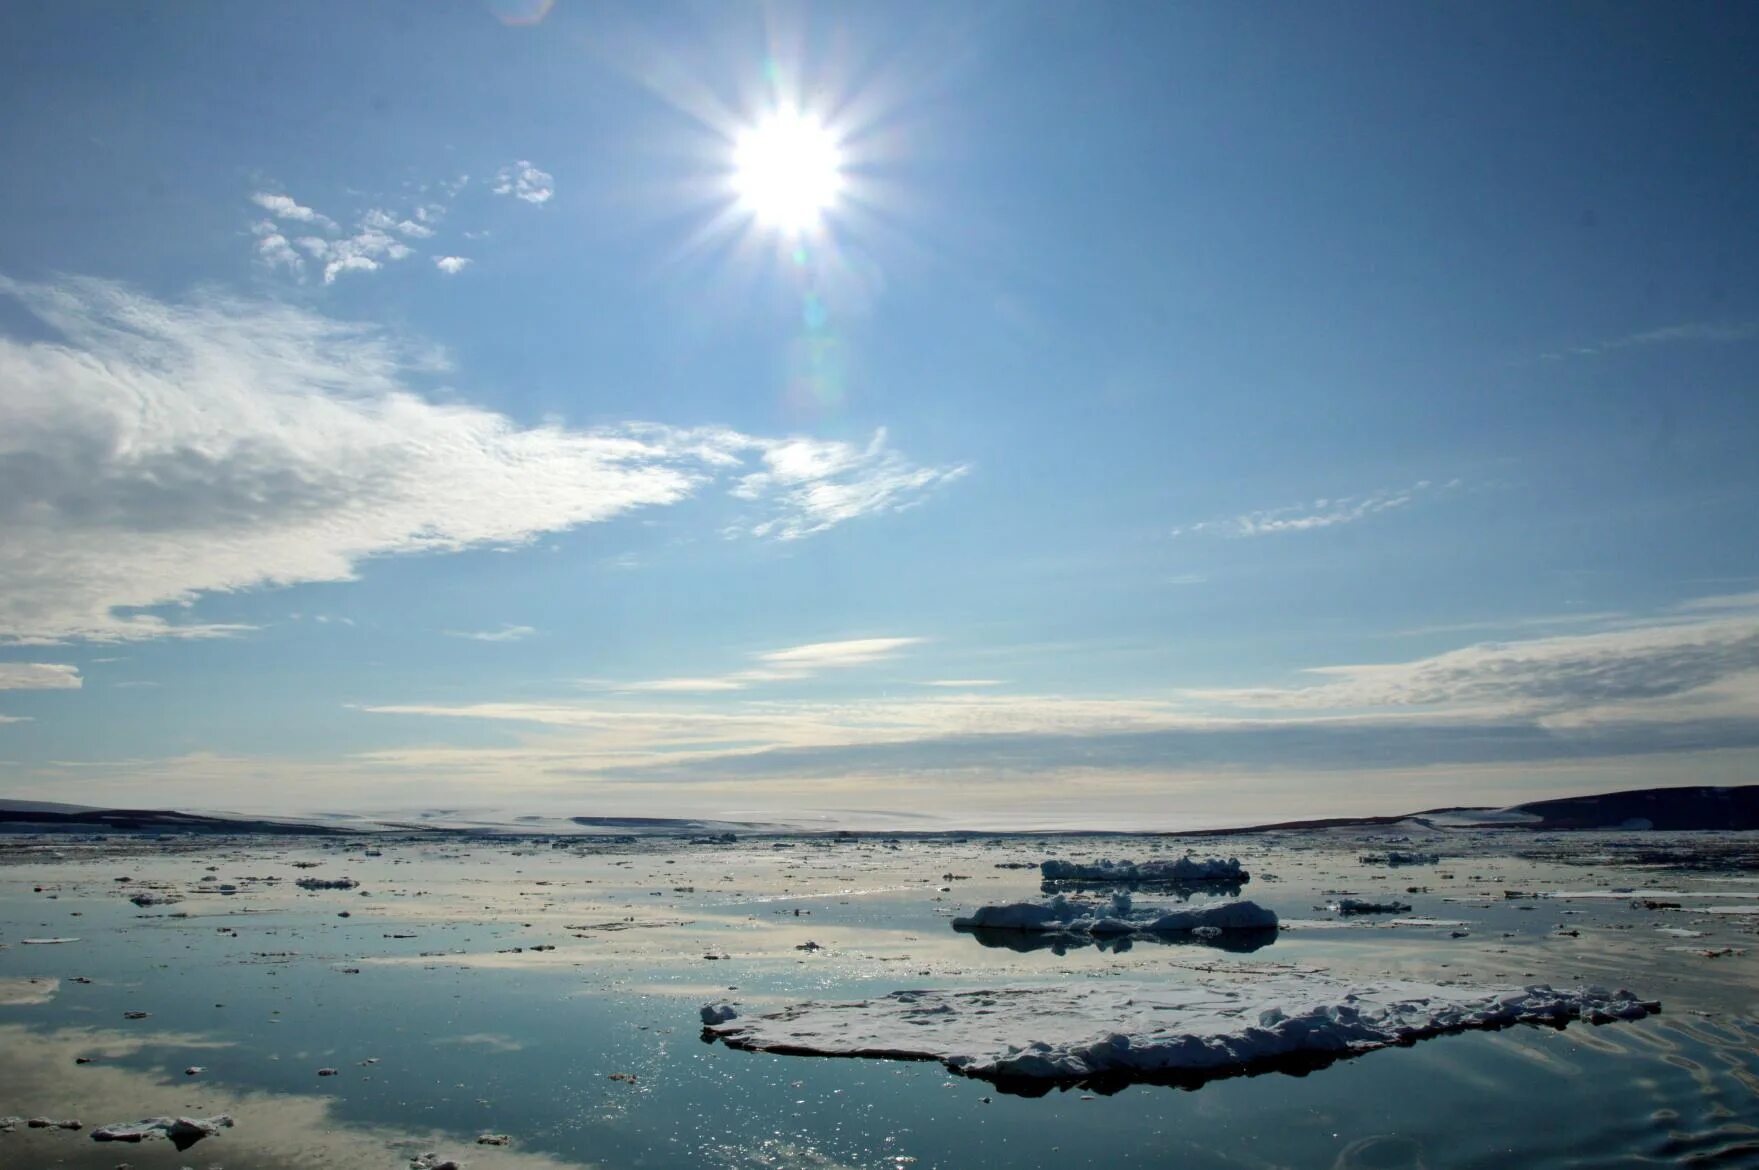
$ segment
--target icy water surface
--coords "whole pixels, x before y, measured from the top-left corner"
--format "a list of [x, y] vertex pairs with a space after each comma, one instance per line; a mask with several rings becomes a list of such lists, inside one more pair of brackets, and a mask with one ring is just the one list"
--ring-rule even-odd
[[[0, 1167], [402, 1167], [429, 1150], [475, 1167], [1206, 1167], [1463, 1167], [1759, 1164], [1759, 974], [1751, 948], [1759, 912], [1759, 873], [1671, 866], [1665, 850], [1632, 864], [1631, 837], [1455, 833], [1401, 845], [1441, 851], [1442, 863], [1389, 869], [1356, 860], [1389, 840], [1360, 833], [1227, 840], [742, 841], [734, 845], [372, 842], [257, 839], [0, 838], [0, 1115], [80, 1120], [86, 1129], [0, 1132]], [[1272, 1074], [1215, 1081], [1194, 1092], [1139, 1084], [1109, 1095], [1070, 1089], [1027, 1098], [925, 1063], [819, 1059], [733, 1051], [701, 1041], [697, 1007], [722, 997], [757, 1006], [898, 990], [1097, 979], [1175, 980], [1265, 964], [1362, 978], [1389, 975], [1477, 984], [1612, 984], [1664, 1001], [1664, 1015], [1635, 1023], [1458, 1035], [1366, 1055], [1302, 1076]], [[1188, 846], [1239, 855], [1255, 876], [1243, 893], [1280, 913], [1286, 929], [1246, 951], [1161, 943], [1037, 948], [955, 933], [950, 918], [979, 904], [1039, 897], [1036, 869], [997, 868], [1044, 858], [1176, 854]], [[91, 1141], [92, 1127], [153, 1116], [222, 1114], [237, 1124], [180, 1152], [163, 1139], [127, 1147]], [[1320, 907], [1344, 893], [1411, 902], [1411, 914], [1346, 920]], [[1708, 839], [1644, 834], [1641, 843], [1699, 852]], [[346, 877], [359, 888], [300, 891], [296, 879]], [[509, 1146], [477, 1145], [483, 1134], [508, 1135]]]

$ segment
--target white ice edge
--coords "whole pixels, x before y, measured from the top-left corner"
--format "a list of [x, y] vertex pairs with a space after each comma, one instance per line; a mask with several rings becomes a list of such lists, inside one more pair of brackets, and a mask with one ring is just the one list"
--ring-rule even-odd
[[1533, 1023], [1560, 1025], [1580, 1018], [1594, 1023], [1638, 1019], [1661, 1007], [1623, 990], [1448, 986], [1396, 980], [1353, 983], [1314, 973], [1276, 972], [1248, 980], [1150, 985], [1114, 982], [1068, 987], [1017, 987], [976, 990], [913, 990], [850, 1002], [808, 1002], [763, 1015], [745, 1016], [735, 1004], [713, 1003], [701, 1009], [706, 1034], [736, 1048], [814, 1055], [936, 1060], [957, 1073], [991, 1079], [1063, 1080], [1229, 1075], [1303, 1058], [1336, 1059], [1452, 1032]]

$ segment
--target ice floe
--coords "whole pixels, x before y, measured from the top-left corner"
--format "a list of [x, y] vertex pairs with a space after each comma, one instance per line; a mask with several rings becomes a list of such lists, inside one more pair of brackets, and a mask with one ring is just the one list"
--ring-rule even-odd
[[1095, 862], [1080, 862], [1057, 859], [1046, 859], [1040, 866], [1042, 879], [1053, 882], [1194, 884], [1208, 882], [1243, 883], [1249, 880], [1249, 875], [1236, 858], [1183, 856], [1171, 859], [1152, 859], [1138, 863], [1127, 860], [1101, 859]]
[[1155, 908], [1136, 909], [1129, 895], [1119, 894], [1103, 904], [1057, 895], [1046, 901], [981, 906], [970, 915], [954, 918], [954, 928], [964, 930], [990, 929], [1069, 934], [1114, 935], [1190, 933], [1200, 931], [1275, 930], [1278, 922], [1275, 912], [1250, 901], [1217, 902], [1185, 909], [1159, 910]]
[[954, 928], [975, 938], [982, 945], [1024, 952], [1041, 949], [1063, 951], [1088, 946], [1117, 951], [1129, 950], [1133, 941], [1198, 944], [1239, 952], [1252, 952], [1275, 941], [1278, 921], [1275, 912], [1248, 901], [1223, 901], [1179, 909], [1135, 906], [1129, 893], [1117, 893], [1107, 901], [1091, 901], [1058, 894], [1046, 901], [984, 906], [953, 921]]
[[804, 1003], [766, 1014], [748, 1015], [735, 1005], [712, 1002], [701, 1009], [705, 1038], [743, 1049], [793, 1054], [939, 1061], [955, 1073], [992, 1080], [1015, 1091], [1035, 1093], [1060, 1084], [1083, 1083], [1103, 1088], [1144, 1080], [1192, 1085], [1220, 1077], [1263, 1071], [1311, 1069], [1337, 1059], [1452, 1032], [1534, 1023], [1560, 1026], [1578, 1018], [1596, 1023], [1642, 1018], [1661, 1007], [1623, 990], [1448, 986], [1396, 980], [1352, 982], [1312, 972], [1277, 971], [1258, 978], [1156, 985], [1117, 982], [972, 990], [909, 990], [857, 1001]]
[[138, 1143], [151, 1137], [164, 1136], [181, 1152], [204, 1138], [218, 1134], [222, 1129], [231, 1128], [234, 1123], [230, 1116], [222, 1114], [211, 1118], [165, 1117], [148, 1118], [137, 1123], [119, 1123], [100, 1127], [92, 1131], [92, 1140], [99, 1142]]

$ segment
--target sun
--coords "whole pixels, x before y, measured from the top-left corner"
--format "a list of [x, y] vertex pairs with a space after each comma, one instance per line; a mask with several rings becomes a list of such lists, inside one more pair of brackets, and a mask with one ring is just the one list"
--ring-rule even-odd
[[734, 143], [733, 186], [741, 204], [762, 225], [788, 235], [806, 234], [818, 227], [824, 215], [835, 207], [844, 185], [842, 153], [836, 136], [821, 121], [799, 110], [782, 109], [740, 133]]

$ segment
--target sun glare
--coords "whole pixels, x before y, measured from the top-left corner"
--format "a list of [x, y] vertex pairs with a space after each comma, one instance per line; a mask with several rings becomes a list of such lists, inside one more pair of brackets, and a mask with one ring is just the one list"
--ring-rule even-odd
[[800, 234], [812, 230], [836, 203], [843, 186], [842, 157], [835, 135], [816, 119], [799, 111], [781, 110], [742, 132], [735, 141], [733, 186], [741, 202], [760, 224], [787, 234]]

